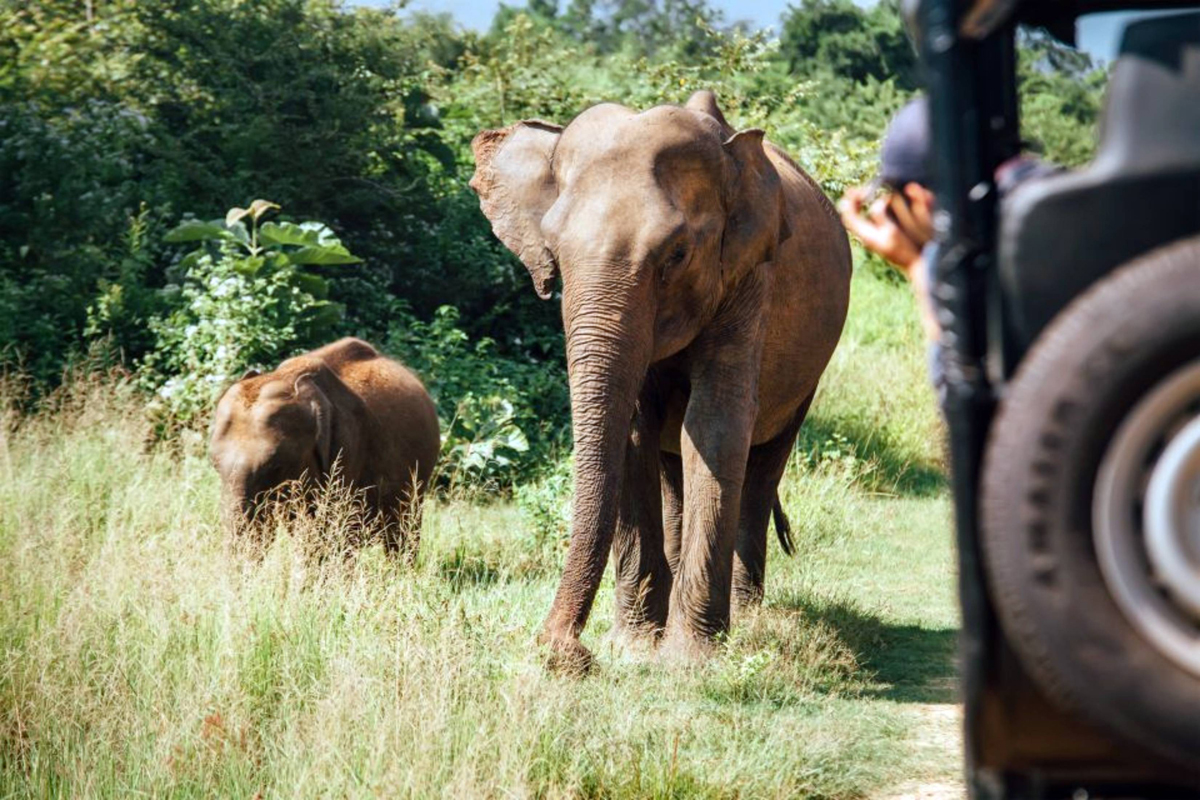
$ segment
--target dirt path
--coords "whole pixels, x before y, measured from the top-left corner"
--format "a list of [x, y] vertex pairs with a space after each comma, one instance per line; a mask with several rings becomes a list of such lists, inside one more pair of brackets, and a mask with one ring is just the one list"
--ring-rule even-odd
[[914, 735], [910, 743], [920, 760], [928, 765], [924, 775], [889, 789], [879, 795], [879, 800], [962, 800], [965, 796], [965, 788], [961, 779], [962, 739], [961, 735], [962, 709], [960, 704], [931, 704], [913, 704], [910, 711], [914, 716]]

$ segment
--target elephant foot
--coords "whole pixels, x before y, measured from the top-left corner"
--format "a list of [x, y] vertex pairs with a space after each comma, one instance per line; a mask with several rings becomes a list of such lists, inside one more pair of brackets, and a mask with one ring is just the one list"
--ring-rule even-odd
[[755, 610], [762, 606], [764, 595], [763, 586], [750, 584], [742, 586], [735, 586], [733, 590], [733, 607], [735, 612], [747, 612]]
[[636, 624], [618, 622], [606, 637], [608, 643], [615, 651], [632, 656], [647, 656], [655, 651], [662, 637], [662, 627], [648, 623]]
[[706, 661], [716, 654], [718, 647], [717, 642], [706, 636], [676, 627], [671, 627], [664, 636], [658, 650], [661, 659], [670, 663], [691, 664]]
[[570, 676], [584, 676], [591, 670], [594, 664], [594, 656], [575, 636], [556, 634], [546, 631], [539, 638], [539, 643], [543, 649], [544, 662], [548, 670], [554, 673]]

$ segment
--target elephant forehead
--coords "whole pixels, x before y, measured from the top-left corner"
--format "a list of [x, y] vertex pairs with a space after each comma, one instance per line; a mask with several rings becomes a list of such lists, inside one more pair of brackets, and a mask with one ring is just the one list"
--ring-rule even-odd
[[723, 157], [720, 145], [719, 126], [712, 119], [685, 109], [671, 106], [660, 106], [641, 113], [635, 113], [618, 106], [598, 106], [579, 116], [564, 132], [555, 157], [556, 169], [567, 184], [580, 179], [619, 177], [632, 181], [640, 174], [648, 178], [661, 177], [662, 173], [685, 167], [704, 168], [720, 167]]
[[307, 405], [298, 400], [291, 391], [273, 387], [262, 392], [250, 403], [243, 402], [241, 398], [228, 398], [219, 405], [214, 424], [212, 443], [213, 448], [220, 446], [240, 448], [254, 446], [265, 441], [273, 441], [283, 437], [307, 434], [312, 426], [311, 412]]
[[315, 430], [315, 421], [311, 406], [295, 397], [291, 397], [260, 400], [253, 409], [251, 425], [247, 434], [267, 438], [307, 436]]
[[234, 424], [221, 436], [215, 439], [212, 445], [212, 457], [219, 473], [228, 478], [246, 478], [262, 472], [267, 466], [292, 460], [306, 448], [307, 438], [276, 426], [269, 426], [244, 420], [239, 424]]

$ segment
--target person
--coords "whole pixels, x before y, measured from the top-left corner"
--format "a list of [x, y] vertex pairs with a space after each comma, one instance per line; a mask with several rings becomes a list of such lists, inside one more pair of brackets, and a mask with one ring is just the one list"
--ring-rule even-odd
[[923, 328], [930, 345], [940, 340], [940, 330], [930, 298], [930, 271], [927, 251], [934, 239], [933, 218], [935, 199], [932, 189], [929, 116], [927, 98], [920, 97], [907, 104], [893, 119], [882, 142], [879, 174], [870, 184], [848, 189], [838, 205], [844, 226], [860, 240], [865, 247], [888, 261], [910, 282], [920, 308]]
[[[909, 281], [919, 305], [924, 333], [929, 344], [930, 376], [940, 400], [944, 401], [946, 372], [950, 355], [942, 345], [942, 336], [931, 294], [936, 253], [934, 218], [936, 199], [931, 187], [933, 162], [929, 104], [926, 97], [920, 96], [901, 109], [890, 123], [881, 147], [880, 168], [877, 177], [867, 185], [848, 189], [838, 205], [844, 226], [869, 250], [879, 255], [899, 270]], [[1059, 168], [1028, 155], [1018, 155], [1001, 165], [995, 173], [998, 194], [1002, 198], [1021, 183], [1061, 172]], [[970, 369], [970, 365], [958, 365], [959, 370]]]
[[927, 343], [930, 376], [940, 405], [945, 405], [946, 384], [941, 331], [931, 296], [932, 266], [935, 262], [934, 210], [936, 197], [930, 187], [933, 183], [928, 100], [922, 96], [912, 101], [900, 110], [889, 125], [881, 147], [880, 168], [876, 178], [867, 185], [847, 189], [838, 206], [844, 226], [868, 249], [892, 264], [908, 281], [916, 298]]

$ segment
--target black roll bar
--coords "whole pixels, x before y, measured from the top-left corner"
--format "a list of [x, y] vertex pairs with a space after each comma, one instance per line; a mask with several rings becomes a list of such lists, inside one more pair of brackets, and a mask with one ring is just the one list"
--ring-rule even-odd
[[973, 798], [995, 794], [998, 777], [980, 773], [983, 697], [993, 663], [997, 624], [987, 597], [978, 537], [978, 485], [986, 434], [994, 411], [994, 396], [984, 368], [988, 349], [987, 286], [991, 279], [996, 229], [995, 169], [1019, 149], [1016, 91], [1015, 42], [1011, 23], [981, 41], [959, 35], [964, 3], [948, 0], [923, 0], [917, 9], [916, 30], [926, 72], [931, 106], [939, 253], [934, 269], [934, 301], [946, 352], [947, 393], [944, 406], [949, 429], [962, 625], [960, 652], [962, 666], [967, 782]]

